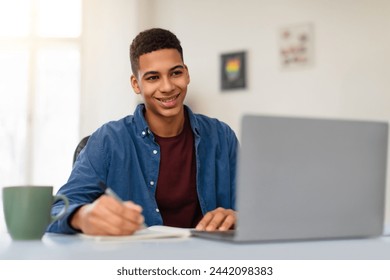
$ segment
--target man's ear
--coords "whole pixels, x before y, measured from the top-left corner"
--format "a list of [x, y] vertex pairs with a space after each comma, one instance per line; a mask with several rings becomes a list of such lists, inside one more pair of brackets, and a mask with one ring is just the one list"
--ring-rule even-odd
[[140, 89], [138, 81], [135, 76], [136, 75], [131, 75], [130, 80], [130, 82], [134, 92], [137, 94], [140, 94], [141, 93], [141, 89]]

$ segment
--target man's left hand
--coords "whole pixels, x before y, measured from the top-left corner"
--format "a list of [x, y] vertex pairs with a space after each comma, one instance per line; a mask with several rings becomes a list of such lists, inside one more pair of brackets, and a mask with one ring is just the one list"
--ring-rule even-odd
[[201, 230], [212, 231], [216, 230], [225, 231], [230, 229], [233, 228], [236, 222], [236, 213], [234, 210], [230, 209], [225, 209], [220, 207], [216, 209], [207, 213], [206, 214], [196, 227], [196, 230]]

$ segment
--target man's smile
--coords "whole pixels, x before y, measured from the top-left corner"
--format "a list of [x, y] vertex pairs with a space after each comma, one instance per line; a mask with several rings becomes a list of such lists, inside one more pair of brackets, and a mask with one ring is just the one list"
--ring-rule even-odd
[[168, 103], [176, 100], [180, 95], [180, 94], [180, 93], [173, 96], [163, 98], [159, 98], [155, 97], [155, 99], [162, 103]]

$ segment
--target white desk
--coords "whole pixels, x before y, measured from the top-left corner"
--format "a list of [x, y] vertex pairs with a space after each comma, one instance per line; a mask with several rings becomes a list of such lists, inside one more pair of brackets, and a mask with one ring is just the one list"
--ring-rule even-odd
[[161, 239], [155, 240], [116, 242], [108, 241], [100, 242], [84, 239], [78, 236], [72, 235], [46, 234], [41, 241], [12, 241], [7, 233], [0, 232], [0, 260], [27, 260], [31, 259], [44, 260], [52, 259], [57, 260], [97, 260], [101, 259], [126, 260], [136, 259], [151, 260], [196, 260], [229, 260], [246, 259], [267, 260], [289, 260], [293, 259], [304, 260], [314, 259], [319, 260], [341, 260], [348, 259], [352, 260], [361, 259], [390, 260], [390, 237], [384, 237], [365, 239], [331, 240], [319, 241], [291, 242], [278, 243], [234, 244], [218, 241], [211, 241], [193, 237], [180, 239]]

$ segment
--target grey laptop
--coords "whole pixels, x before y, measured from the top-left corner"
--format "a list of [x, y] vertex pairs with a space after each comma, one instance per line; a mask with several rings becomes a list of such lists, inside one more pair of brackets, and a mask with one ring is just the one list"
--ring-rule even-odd
[[242, 133], [238, 172], [237, 195], [237, 204], [238, 218], [236, 230], [223, 233], [213, 232], [192, 231], [194, 236], [243, 242], [305, 240], [339, 238], [356, 238], [382, 235], [384, 219], [388, 131], [388, 124], [384, 122], [286, 117], [245, 115], [242, 120]]

